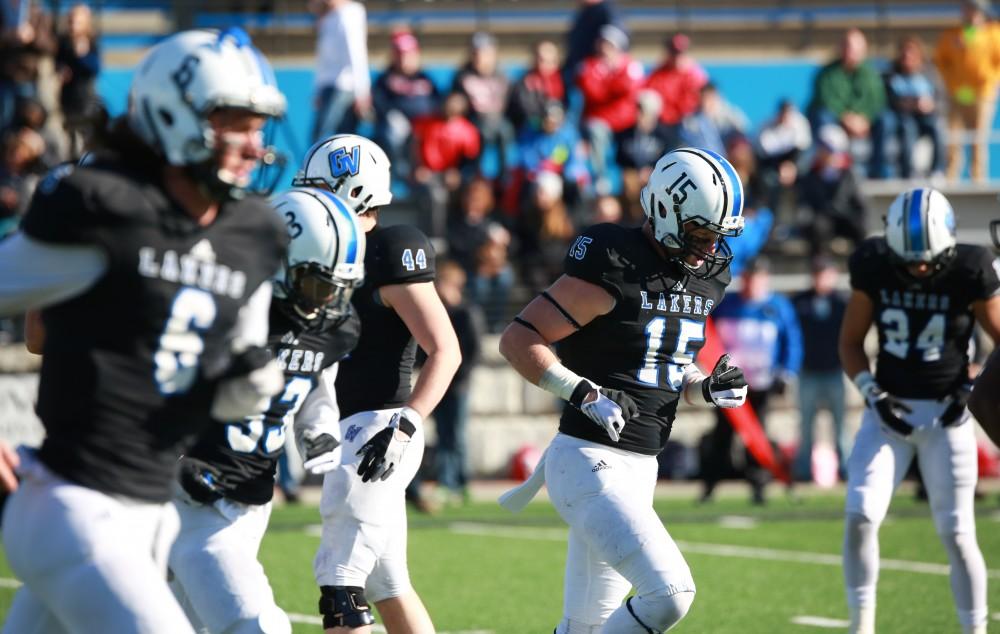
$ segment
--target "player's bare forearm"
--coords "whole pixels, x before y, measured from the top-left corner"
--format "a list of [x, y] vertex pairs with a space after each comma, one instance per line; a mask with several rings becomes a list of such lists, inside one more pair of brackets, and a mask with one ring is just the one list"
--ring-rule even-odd
[[429, 355], [420, 372], [407, 405], [426, 417], [432, 412], [446, 392], [461, 361], [461, 356], [457, 345], [452, 348], [440, 349]]
[[526, 379], [532, 383], [537, 385], [540, 378], [547, 368], [559, 360], [550, 347], [539, 334], [518, 323], [514, 322], [509, 325], [502, 335], [500, 341], [500, 351], [514, 369]]
[[42, 354], [45, 338], [45, 332], [40, 310], [31, 310], [26, 313], [25, 318], [25, 328], [24, 332], [26, 349], [31, 353], [36, 354]]
[[1000, 296], [994, 296], [986, 300], [972, 303], [973, 312], [977, 322], [986, 334], [988, 335], [995, 346], [1000, 344]]
[[987, 360], [982, 371], [977, 378], [968, 402], [968, 409], [980, 424], [986, 434], [995, 445], [1000, 446], [1000, 348], [996, 348]]
[[838, 350], [841, 364], [846, 375], [853, 379], [859, 372], [870, 371], [869, 361], [864, 350], [864, 340], [873, 322], [873, 305], [869, 297], [860, 291], [855, 290], [850, 297], [842, 324], [838, 344]]

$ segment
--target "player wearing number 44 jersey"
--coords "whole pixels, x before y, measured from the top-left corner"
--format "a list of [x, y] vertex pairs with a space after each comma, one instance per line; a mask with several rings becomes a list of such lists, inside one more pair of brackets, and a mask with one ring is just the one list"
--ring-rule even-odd
[[267, 63], [242, 31], [184, 31], [155, 46], [137, 68], [130, 95], [130, 111], [116, 126], [108, 149], [85, 167], [57, 169], [41, 182], [19, 232], [0, 245], [0, 315], [43, 306], [45, 335], [37, 411], [47, 432], [38, 454], [22, 453], [19, 484], [4, 511], [3, 541], [10, 566], [23, 583], [8, 614], [4, 632], [192, 632], [191, 627], [166, 584], [166, 554], [177, 529], [177, 513], [169, 501], [178, 457], [205, 427], [260, 411], [281, 387], [281, 372], [265, 350], [271, 275], [281, 262], [287, 240], [279, 219], [265, 202], [245, 194], [251, 173], [264, 153], [261, 129], [268, 117], [283, 114], [285, 103]]
[[323, 474], [339, 465], [339, 418], [333, 384], [339, 360], [354, 348], [359, 336], [359, 321], [350, 304], [351, 295], [363, 279], [365, 239], [354, 213], [334, 195], [322, 190], [302, 188], [283, 193], [271, 202], [286, 223], [291, 242], [287, 259], [273, 283], [275, 298], [271, 306], [268, 345], [284, 372], [285, 386], [262, 415], [211, 428], [182, 459], [177, 504], [182, 526], [169, 558], [174, 590], [192, 621], [206, 632], [285, 634], [292, 632], [288, 617], [278, 608], [257, 554], [270, 514], [276, 464], [283, 448], [286, 430], [292, 425], [307, 471]]
[[[327, 634], [369, 633], [374, 622], [368, 600], [374, 601], [388, 632], [433, 632], [431, 618], [410, 583], [406, 559], [406, 517], [404, 491], [420, 465], [423, 452], [422, 420], [440, 401], [461, 361], [457, 339], [434, 285], [434, 253], [428, 239], [413, 226], [377, 226], [378, 210], [391, 201], [389, 163], [383, 150], [369, 140], [355, 135], [336, 135], [315, 145], [308, 153], [295, 184], [323, 187], [341, 196], [356, 213], [367, 237], [365, 282], [351, 300], [361, 319], [362, 333], [357, 349], [342, 363], [336, 384], [343, 443], [341, 465], [325, 475], [321, 505], [323, 533], [313, 567], [321, 592], [319, 606]], [[417, 344], [429, 355], [411, 391], [411, 377]]]
[[[504, 496], [500, 502], [515, 511], [527, 502], [544, 480], [553, 504], [570, 527], [565, 581], [563, 618], [556, 630], [557, 634], [646, 633], [667, 630], [683, 618], [694, 599], [695, 585], [686, 562], [652, 507], [658, 454], [666, 444], [681, 395], [727, 408], [742, 405], [747, 389], [743, 374], [723, 356], [709, 378], [703, 375], [692, 362], [704, 343], [706, 320], [722, 298], [730, 277], [728, 266], [732, 254], [725, 240], [742, 233], [743, 188], [733, 168], [725, 158], [704, 149], [680, 148], [661, 157], [641, 194], [647, 221], [637, 229], [605, 224], [592, 227], [575, 241], [565, 259], [565, 274], [522, 311], [502, 335], [500, 350], [522, 376], [567, 401], [558, 433], [529, 482]], [[621, 603], [632, 587], [636, 595]], [[555, 343], [558, 360], [549, 346]]]
[[[866, 240], [849, 259], [852, 291], [839, 339], [842, 365], [862, 393], [867, 405], [849, 461], [844, 548], [844, 570], [852, 634], [874, 633], [878, 555], [878, 529], [886, 514], [893, 493], [916, 455], [925, 481], [936, 528], [950, 561], [951, 586], [959, 620], [965, 633], [986, 633], [986, 567], [976, 539], [974, 498], [977, 470], [976, 440], [966, 407], [971, 387], [968, 351], [974, 321], [979, 323], [996, 344], [1000, 339], [1000, 286], [995, 259], [985, 248], [955, 243], [955, 214], [942, 193], [926, 188], [904, 192], [891, 204], [886, 219], [885, 236]], [[876, 374], [872, 376], [862, 343], [872, 324], [877, 327], [879, 344]]]

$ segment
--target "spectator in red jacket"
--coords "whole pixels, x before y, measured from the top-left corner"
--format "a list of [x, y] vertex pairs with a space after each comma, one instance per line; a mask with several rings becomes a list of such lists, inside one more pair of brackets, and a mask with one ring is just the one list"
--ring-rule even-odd
[[596, 178], [595, 185], [599, 194], [609, 193], [610, 188], [607, 177], [607, 155], [611, 148], [613, 136], [633, 126], [637, 117], [637, 95], [643, 80], [643, 67], [627, 53], [628, 37], [620, 28], [610, 24], [602, 27], [595, 55], [585, 60], [576, 81], [584, 97], [583, 126], [591, 146], [591, 158]]
[[545, 114], [546, 106], [553, 101], [565, 102], [565, 88], [559, 66], [559, 52], [557, 47], [552, 41], [542, 40], [534, 45], [534, 64], [516, 84], [511, 93], [507, 114], [519, 137], [529, 126], [537, 129]]
[[661, 122], [670, 125], [677, 125], [687, 116], [695, 112], [698, 108], [702, 88], [708, 81], [707, 73], [701, 67], [687, 52], [691, 41], [685, 34], [675, 34], [664, 42], [666, 55], [662, 64], [651, 73], [646, 82], [646, 86], [660, 94], [663, 102], [660, 118]]
[[431, 214], [432, 232], [436, 237], [444, 234], [447, 212], [451, 199], [461, 186], [464, 171], [468, 176], [474, 171], [481, 148], [479, 132], [466, 115], [468, 103], [464, 95], [453, 91], [444, 101], [441, 116], [414, 121], [414, 136], [417, 167], [414, 171], [414, 182], [428, 198]]

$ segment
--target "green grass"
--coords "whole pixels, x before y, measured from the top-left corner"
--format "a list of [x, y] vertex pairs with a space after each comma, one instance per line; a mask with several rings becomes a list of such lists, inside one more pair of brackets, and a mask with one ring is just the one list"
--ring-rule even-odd
[[[763, 509], [749, 507], [744, 498], [723, 499], [707, 507], [696, 507], [688, 500], [657, 501], [657, 509], [676, 541], [691, 545], [686, 555], [699, 588], [692, 610], [675, 632], [733, 634], [823, 631], [818, 628], [792, 624], [791, 618], [804, 615], [843, 619], [845, 612], [840, 566], [703, 553], [705, 543], [839, 556], [842, 536], [841, 496], [812, 497], [799, 504], [777, 498]], [[501, 634], [549, 633], [560, 618], [565, 544], [561, 537], [564, 525], [547, 503], [532, 504], [520, 515], [512, 515], [492, 504], [483, 503], [446, 511], [434, 517], [410, 515], [409, 554], [411, 576], [440, 631], [486, 630]], [[319, 539], [305, 530], [319, 521], [315, 507], [276, 508], [260, 554], [280, 604], [290, 613], [314, 616], [317, 596], [310, 565]], [[879, 631], [936, 634], [958, 632], [947, 576], [883, 569], [879, 578]], [[901, 495], [896, 501], [881, 534], [882, 558], [941, 564], [947, 563], [926, 508]], [[979, 506], [979, 540], [989, 568], [1000, 571], [1000, 529], [994, 497]], [[728, 528], [719, 519], [729, 514], [754, 519], [752, 527]], [[1000, 607], [1000, 578], [991, 578], [989, 598], [995, 613]], [[14, 590], [0, 587], [0, 618], [8, 611]], [[319, 626], [296, 623], [295, 632], [320, 632]], [[0, 556], [0, 577], [13, 577], [4, 559]]]

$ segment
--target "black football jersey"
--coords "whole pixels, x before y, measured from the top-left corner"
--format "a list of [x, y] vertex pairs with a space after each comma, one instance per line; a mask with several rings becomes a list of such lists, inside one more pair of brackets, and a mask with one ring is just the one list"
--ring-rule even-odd
[[401, 407], [410, 396], [412, 371], [416, 353], [416, 343], [406, 325], [393, 309], [383, 306], [379, 298], [379, 289], [388, 285], [434, 281], [435, 273], [435, 253], [427, 237], [416, 228], [404, 225], [377, 227], [366, 235], [365, 284], [353, 294], [352, 303], [361, 318], [362, 332], [357, 348], [342, 362], [336, 381], [337, 398], [342, 418], [358, 412]]
[[298, 321], [289, 318], [276, 301], [272, 303], [268, 346], [285, 373], [286, 383], [284, 391], [273, 398], [268, 409], [263, 415], [238, 422], [212, 425], [187, 454], [205, 461], [220, 469], [225, 484], [231, 487], [225, 497], [246, 504], [265, 504], [272, 499], [277, 461], [285, 444], [285, 435], [307, 397], [317, 385], [321, 373], [342, 358], [354, 348], [360, 335], [360, 322], [353, 310], [346, 319], [321, 330], [304, 330]]
[[948, 267], [930, 278], [917, 282], [901, 274], [891, 261], [889, 248], [883, 238], [871, 238], [862, 243], [850, 258], [849, 267], [852, 288], [866, 294], [874, 304], [873, 319], [877, 328], [879, 341], [876, 378], [881, 387], [890, 393], [905, 398], [934, 399], [944, 397], [967, 376], [969, 342], [974, 324], [972, 302], [986, 299], [1000, 292], [1000, 282], [992, 253], [983, 247], [959, 244], [954, 259]]
[[601, 428], [572, 406], [565, 406], [560, 422], [560, 431], [571, 436], [646, 455], [657, 455], [667, 443], [680, 395], [684, 366], [693, 362], [704, 343], [706, 319], [719, 303], [730, 280], [728, 269], [713, 279], [700, 279], [687, 275], [682, 264], [663, 258], [639, 227], [629, 228], [611, 224], [601, 224], [590, 228], [575, 240], [565, 258], [565, 274], [599, 285], [615, 298], [616, 304], [612, 311], [595, 319], [573, 334], [556, 344], [557, 353], [566, 367], [604, 387], [623, 390], [636, 401], [639, 413], [625, 424], [618, 443], [613, 442]]
[[86, 292], [42, 311], [46, 333], [37, 408], [47, 433], [39, 455], [50, 469], [69, 480], [107, 493], [160, 502], [169, 500], [177, 458], [207, 424], [216, 384], [228, 371], [232, 357], [230, 346], [239, 311], [251, 294], [279, 268], [288, 238], [278, 216], [263, 200], [252, 197], [223, 204], [213, 224], [202, 227], [166, 195], [153, 171], [139, 169], [127, 160], [106, 159], [86, 168], [62, 166], [42, 180], [21, 226], [27, 236], [47, 243], [96, 245], [107, 255], [107, 272]]

